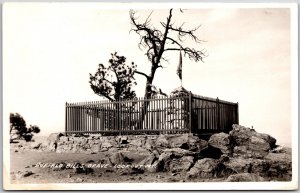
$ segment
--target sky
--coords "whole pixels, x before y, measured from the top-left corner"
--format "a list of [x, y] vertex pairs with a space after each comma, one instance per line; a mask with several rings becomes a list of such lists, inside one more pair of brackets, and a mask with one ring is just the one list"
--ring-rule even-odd
[[[39, 125], [42, 135], [47, 135], [54, 132], [63, 132], [65, 121], [65, 103], [101, 100], [102, 98], [94, 94], [89, 84], [89, 73], [95, 73], [100, 62], [107, 66], [111, 52], [117, 52], [127, 58], [127, 62], [135, 62], [138, 66], [138, 70], [148, 73], [150, 69], [150, 64], [145, 55], [145, 51], [138, 48], [139, 36], [131, 31], [128, 6], [123, 7], [105, 6], [95, 3], [6, 3], [3, 10], [3, 65], [4, 129], [8, 129], [8, 123], [9, 113], [19, 112], [29, 124]], [[203, 8], [190, 6], [182, 12], [174, 8], [173, 17], [176, 26], [180, 26], [185, 21], [185, 27], [195, 27], [201, 25], [196, 34], [204, 42], [197, 44], [188, 39], [185, 45], [201, 50], [205, 48], [207, 55], [202, 62], [194, 62], [183, 56], [183, 86], [195, 94], [239, 103], [239, 112], [240, 124], [249, 127], [253, 127], [256, 131], [273, 135], [280, 144], [290, 144], [292, 132], [291, 115], [291, 69], [292, 65], [291, 48], [292, 41], [291, 32], [291, 13], [289, 8], [239, 8], [233, 7]], [[164, 55], [170, 61], [161, 63], [165, 67], [157, 71], [153, 84], [157, 86], [168, 94], [180, 85], [180, 81], [176, 73], [179, 57], [179, 52], [169, 52]], [[159, 26], [161, 21], [165, 21], [168, 14], [168, 9], [165, 5], [163, 9], [137, 9], [137, 15], [142, 22], [152, 10], [151, 23], [155, 26]], [[135, 89], [138, 96], [143, 96], [145, 81], [144, 77], [136, 75], [137, 85]]]

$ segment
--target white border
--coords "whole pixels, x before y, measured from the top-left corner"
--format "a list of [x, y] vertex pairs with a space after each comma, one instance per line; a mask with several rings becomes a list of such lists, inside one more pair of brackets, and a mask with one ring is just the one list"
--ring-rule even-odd
[[[73, 2], [81, 7], [87, 4], [93, 4], [97, 5], [101, 4], [101, 9], [121, 9], [121, 10], [130, 8], [135, 9], [167, 9], [171, 7], [176, 8], [249, 8], [290, 8], [291, 12], [291, 64], [292, 76], [291, 80], [292, 92], [292, 159], [292, 165], [293, 169], [292, 174], [293, 177], [291, 182], [209, 182], [183, 183], [96, 183], [82, 183], [78, 184], [74, 183], [50, 184], [10, 184], [10, 165], [9, 158], [10, 154], [8, 136], [9, 136], [8, 129], [3, 129], [3, 147], [7, 147], [3, 149], [3, 185], [5, 190], [294, 190], [298, 188], [298, 115], [298, 12], [297, 3], [206, 3], [177, 3], [173, 2], [163, 3], [115, 3], [93, 2], [81, 3], [83, 2]], [[45, 3], [47, 2], [34, 2], [34, 4]], [[9, 2], [10, 4], [14, 3], [18, 4], [21, 2]], [[4, 3], [3, 8], [4, 9], [7, 3]], [[5, 109], [5, 97], [3, 104]], [[8, 126], [4, 123], [3, 128]], [[50, 4], [55, 4], [60, 2], [54, 2]], [[72, 3], [70, 2], [62, 2], [65, 3]], [[7, 119], [5, 116], [3, 120]]]

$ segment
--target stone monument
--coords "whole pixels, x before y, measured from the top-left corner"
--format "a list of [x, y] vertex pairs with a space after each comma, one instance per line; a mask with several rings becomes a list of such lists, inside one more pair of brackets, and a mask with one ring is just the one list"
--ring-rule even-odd
[[188, 128], [189, 110], [189, 104], [188, 106], [189, 100], [189, 96], [191, 93], [181, 86], [171, 92], [170, 97], [171, 98], [168, 102], [168, 104], [166, 108], [166, 118], [165, 129], [186, 129]]

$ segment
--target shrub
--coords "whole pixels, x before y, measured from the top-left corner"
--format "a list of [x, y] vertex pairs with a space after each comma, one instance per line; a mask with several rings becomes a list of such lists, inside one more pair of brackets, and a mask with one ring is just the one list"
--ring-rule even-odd
[[23, 139], [26, 141], [31, 141], [32, 137], [33, 137], [33, 133], [39, 133], [40, 131], [39, 127], [35, 125], [31, 125], [28, 127], [26, 126], [26, 122], [22, 116], [20, 114], [16, 113], [15, 114], [11, 113], [10, 114], [10, 141], [12, 142], [16, 139]]

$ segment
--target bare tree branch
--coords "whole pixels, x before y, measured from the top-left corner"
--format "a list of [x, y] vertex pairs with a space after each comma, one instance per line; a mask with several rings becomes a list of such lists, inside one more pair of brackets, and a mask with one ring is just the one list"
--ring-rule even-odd
[[[160, 23], [163, 28], [161, 31], [150, 24], [153, 11], [148, 16], [144, 22], [139, 22], [135, 11], [130, 10], [129, 14], [132, 26], [130, 32], [133, 31], [140, 36], [140, 40], [137, 46], [141, 49], [144, 48], [146, 56], [151, 64], [151, 70], [149, 76], [142, 72], [136, 71], [136, 73], [144, 76], [147, 78], [145, 88], [145, 98], [150, 98], [153, 94], [152, 83], [154, 79], [157, 68], [164, 68], [161, 64], [162, 61], [167, 61], [164, 55], [165, 52], [170, 51], [178, 51], [182, 50], [189, 58], [190, 59], [196, 61], [202, 61], [205, 54], [201, 51], [189, 47], [184, 45], [186, 36], [190, 38], [197, 43], [201, 42], [195, 34], [196, 30], [201, 26], [191, 29], [183, 29], [184, 23], [179, 27], [175, 27], [175, 23], [176, 22], [172, 21], [173, 15], [173, 9], [170, 9], [167, 17], [165, 21], [161, 21]], [[145, 117], [149, 103], [150, 102], [145, 102], [142, 106], [142, 111], [140, 115], [140, 122], [142, 123]], [[162, 93], [161, 90], [154, 89], [158, 93]], [[173, 44], [172, 48], [169, 43]], [[182, 10], [179, 11], [183, 12]]]
[[142, 72], [136, 70], [135, 73], [145, 76], [148, 80], [149, 76]]
[[[175, 26], [175, 22], [172, 21], [173, 15], [173, 9], [170, 9], [167, 17], [165, 21], [160, 22], [161, 26], [165, 29], [161, 30], [154, 27], [150, 24], [153, 11], [148, 15], [144, 22], [138, 22], [138, 18], [135, 11], [130, 10], [130, 18], [132, 26], [131, 30], [137, 33], [140, 37], [140, 41], [138, 45], [140, 49], [145, 48], [145, 54], [151, 63], [151, 71], [150, 75], [145, 76], [146, 74], [138, 73], [147, 77], [147, 81], [146, 85], [151, 84], [154, 78], [155, 73], [158, 68], [162, 68], [161, 62], [164, 61], [168, 62], [164, 56], [163, 56], [166, 51], [178, 51], [182, 50], [189, 58], [190, 59], [196, 61], [202, 61], [205, 56], [204, 52], [201, 50], [197, 50], [184, 45], [185, 37], [189, 37], [190, 38], [197, 43], [200, 43], [202, 41], [194, 34], [200, 27], [200, 25], [194, 28], [190, 29], [184, 28], [185, 22], [184, 22], [178, 27]], [[148, 97], [146, 93], [144, 97]], [[170, 46], [171, 43], [174, 46]], [[179, 11], [183, 12], [182, 10]]]
[[192, 49], [187, 47], [185, 48], [168, 48], [163, 51], [183, 51], [184, 53], [184, 55], [188, 55], [189, 58], [195, 60], [196, 62], [198, 61], [202, 61], [203, 63], [203, 57], [204, 59], [205, 55], [202, 51], [197, 51], [194, 49]]

